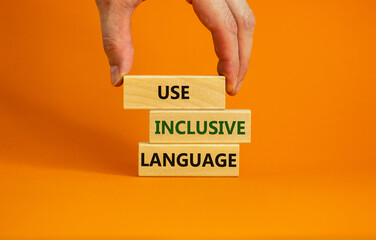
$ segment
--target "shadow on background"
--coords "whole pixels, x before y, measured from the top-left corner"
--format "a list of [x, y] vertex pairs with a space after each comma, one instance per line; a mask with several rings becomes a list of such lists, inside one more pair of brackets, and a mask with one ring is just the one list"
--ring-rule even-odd
[[[102, 127], [92, 126], [81, 121], [73, 119], [68, 119], [64, 113], [60, 113], [55, 109], [51, 109], [40, 104], [29, 101], [10, 89], [0, 85], [0, 111], [3, 123], [0, 127], [1, 132], [0, 149], [0, 162], [8, 162], [44, 167], [79, 170], [82, 171], [133, 176], [137, 176], [137, 143], [133, 143], [121, 136], [108, 132]], [[30, 142], [27, 144], [22, 144], [26, 141]]]

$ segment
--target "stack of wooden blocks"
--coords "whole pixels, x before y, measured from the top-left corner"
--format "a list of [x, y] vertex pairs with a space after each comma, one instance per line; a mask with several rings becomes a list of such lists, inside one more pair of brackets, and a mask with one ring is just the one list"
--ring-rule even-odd
[[149, 126], [149, 143], [139, 143], [139, 159], [138, 172], [139, 176], [239, 176], [239, 143], [249, 143], [251, 134], [251, 110], [225, 110], [225, 78], [221, 76], [124, 76], [124, 109], [150, 109]]

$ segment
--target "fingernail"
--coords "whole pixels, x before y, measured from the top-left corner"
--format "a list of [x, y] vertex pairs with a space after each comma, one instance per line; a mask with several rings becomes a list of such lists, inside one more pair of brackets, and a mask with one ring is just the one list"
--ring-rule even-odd
[[231, 92], [232, 94], [236, 86], [236, 83], [232, 85], [228, 84], [226, 86], [226, 91], [231, 94]]
[[117, 86], [121, 80], [121, 79], [118, 66], [111, 66], [111, 81], [112, 85]]
[[239, 91], [241, 87], [242, 83], [242, 81], [238, 83], [237, 83], [236, 87], [233, 93], [233, 94], [237, 94]]

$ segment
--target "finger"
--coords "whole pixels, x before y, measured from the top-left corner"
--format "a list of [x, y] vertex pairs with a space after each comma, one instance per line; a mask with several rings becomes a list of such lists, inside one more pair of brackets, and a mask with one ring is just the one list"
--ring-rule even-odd
[[135, 8], [141, 1], [134, 1], [130, 4], [123, 0], [96, 0], [96, 1], [100, 15], [103, 43], [104, 49], [108, 58], [111, 69], [111, 81], [114, 86], [120, 86], [122, 83], [122, 75], [127, 74], [130, 70], [133, 62], [134, 50], [131, 35], [131, 16]]
[[237, 78], [237, 84], [235, 90], [233, 94], [236, 94], [239, 90], [241, 86], [243, 80], [245, 76], [249, 65], [249, 61], [251, 53], [253, 37], [253, 33], [255, 24], [255, 19], [252, 11], [245, 0], [226, 0], [227, 3], [236, 21], [238, 29], [238, 33], [239, 59], [240, 59], [239, 70]]
[[239, 68], [238, 42], [237, 37], [237, 27], [236, 22], [227, 4], [224, 0], [191, 0], [195, 12], [202, 23], [211, 31], [215, 48], [215, 52], [219, 59], [217, 69], [219, 74], [226, 76], [226, 91], [230, 94], [232, 94], [236, 85]]

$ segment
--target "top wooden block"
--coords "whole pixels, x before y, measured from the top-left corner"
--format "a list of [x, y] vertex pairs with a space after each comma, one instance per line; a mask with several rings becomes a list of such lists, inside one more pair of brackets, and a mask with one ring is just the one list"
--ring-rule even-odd
[[124, 108], [127, 109], [225, 109], [225, 77], [221, 76], [146, 76], [135, 76], [129, 75], [123, 77], [124, 83]]

